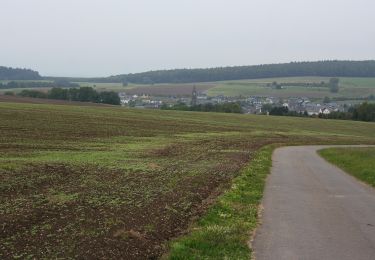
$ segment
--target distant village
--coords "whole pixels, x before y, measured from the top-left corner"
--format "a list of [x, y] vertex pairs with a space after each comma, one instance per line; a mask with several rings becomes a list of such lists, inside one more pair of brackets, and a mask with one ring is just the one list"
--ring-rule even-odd
[[123, 106], [145, 109], [159, 109], [163, 106], [171, 107], [177, 104], [196, 105], [211, 103], [212, 104], [237, 103], [241, 105], [243, 113], [250, 114], [267, 114], [267, 109], [274, 107], [286, 107], [290, 111], [294, 111], [298, 113], [303, 113], [312, 116], [322, 114], [327, 115], [333, 112], [346, 112], [350, 106], [350, 104], [341, 104], [329, 101], [327, 102], [314, 102], [306, 97], [292, 97], [284, 99], [276, 97], [258, 96], [248, 96], [232, 97], [220, 95], [216, 96], [209, 96], [204, 92], [197, 92], [194, 87], [191, 97], [171, 96], [153, 96], [146, 94], [136, 95], [138, 94], [129, 95], [124, 92], [119, 93], [122, 107]]

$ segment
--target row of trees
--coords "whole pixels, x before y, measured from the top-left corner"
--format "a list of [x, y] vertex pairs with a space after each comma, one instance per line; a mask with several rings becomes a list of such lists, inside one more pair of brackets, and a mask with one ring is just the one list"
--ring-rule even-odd
[[365, 102], [360, 105], [353, 107], [349, 108], [348, 112], [333, 112], [327, 115], [321, 115], [320, 117], [331, 119], [353, 120], [371, 122], [375, 122], [375, 103], [369, 103]]
[[305, 76], [345, 77], [375, 77], [375, 60], [369, 61], [329, 61], [307, 62], [297, 62], [278, 64], [247, 66], [224, 67], [201, 69], [184, 69], [166, 70], [152, 71], [140, 73], [118, 75], [105, 78], [85, 79], [94, 82], [115, 82], [127, 84], [128, 83], [148, 84], [159, 83], [182, 83], [205, 82], [229, 80], [251, 79], [258, 78], [288, 77]]
[[46, 92], [39, 91], [35, 90], [22, 90], [18, 95], [25, 97], [40, 98], [45, 98], [52, 99], [73, 101], [88, 102], [100, 103], [116, 105], [120, 105], [120, 99], [117, 93], [112, 91], [108, 91], [98, 92], [90, 87], [83, 87], [79, 88], [53, 88]]
[[307, 111], [301, 112], [291, 111], [287, 108], [289, 107], [281, 106], [277, 106], [275, 107], [271, 105], [267, 104], [262, 106], [262, 111], [266, 111], [270, 114], [269, 115], [281, 116], [285, 116], [304, 117], [308, 117], [308, 115]]
[[[349, 108], [347, 112], [332, 112], [329, 114], [325, 115], [321, 114], [317, 116], [320, 118], [332, 119], [351, 120], [371, 122], [375, 122], [375, 103], [369, 103], [365, 102], [361, 104], [350, 108]], [[281, 107], [271, 107], [265, 106], [264, 109], [268, 111], [270, 115], [281, 116], [296, 116], [301, 117], [303, 116], [308, 117], [308, 112], [299, 113], [295, 111], [289, 111], [287, 107], [279, 106]]]
[[337, 93], [339, 90], [339, 78], [332, 78], [329, 80], [328, 87], [330, 90], [330, 92], [335, 93]]
[[305, 87], [311, 88], [316, 87], [324, 87], [329, 88], [330, 92], [335, 93], [337, 93], [339, 90], [339, 78], [331, 78], [328, 83], [327, 83], [323, 81], [319, 83], [300, 83], [296, 82], [290, 83], [279, 83], [275, 81], [271, 84], [267, 84], [268, 87], [271, 87], [275, 89], [281, 89], [284, 87], [292, 86]]
[[233, 103], [213, 104], [211, 103], [201, 104], [193, 106], [189, 106], [184, 103], [179, 103], [171, 107], [170, 107], [165, 104], [162, 105], [161, 109], [166, 110], [173, 110], [190, 111], [209, 112], [230, 113], [242, 113], [242, 109], [240, 104], [232, 102]]
[[38, 80], [42, 79], [42, 78], [37, 71], [35, 71], [28, 69], [12, 68], [8, 67], [0, 66], [0, 80]]
[[4, 67], [0, 67], [0, 80], [38, 80], [42, 79], [55, 80], [62, 80], [79, 82], [83, 81], [96, 82], [122, 83], [126, 85], [129, 83], [148, 84], [161, 83], [185, 83], [204, 82], [247, 79], [285, 77], [310, 76], [339, 77], [375, 77], [375, 60], [367, 61], [328, 61], [306, 62], [295, 62], [279, 64], [275, 64], [248, 66], [242, 66], [224, 67], [201, 69], [180, 69], [152, 71], [140, 73], [129, 74], [125, 74], [103, 78], [66, 78], [48, 77], [42, 78], [37, 71], [26, 69], [17, 69]]
[[0, 83], [0, 89], [4, 89], [23, 88], [54, 88], [52, 87], [70, 88], [79, 87], [79, 84], [68, 82], [70, 81], [62, 80], [56, 80], [52, 82], [38, 81], [11, 81], [7, 83]]
[[272, 115], [276, 115], [281, 116], [288, 115], [289, 111], [288, 107], [280, 106], [278, 107], [273, 107], [269, 110], [269, 114]]

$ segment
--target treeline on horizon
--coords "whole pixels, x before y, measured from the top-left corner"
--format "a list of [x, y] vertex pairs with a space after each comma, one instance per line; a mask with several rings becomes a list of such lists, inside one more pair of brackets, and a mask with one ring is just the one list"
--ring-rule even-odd
[[[60, 100], [87, 102], [99, 103], [115, 105], [120, 105], [120, 99], [117, 93], [113, 91], [108, 91], [98, 92], [90, 87], [82, 87], [78, 88], [53, 88], [46, 92], [35, 90], [23, 90], [17, 94], [18, 96], [36, 98], [40, 98]], [[9, 91], [4, 94], [9, 95], [14, 95], [14, 93]]]
[[53, 87], [62, 88], [73, 88], [80, 87], [80, 85], [76, 83], [72, 83], [66, 80], [60, 79], [61, 80], [56, 80], [52, 82], [36, 81], [12, 81], [5, 83], [0, 83], [0, 89], [5, 89], [24, 88], [55, 88]]
[[125, 85], [129, 83], [140, 84], [180, 83], [210, 82], [217, 81], [236, 80], [266, 78], [289, 77], [316, 76], [327, 77], [375, 77], [375, 60], [359, 61], [342, 61], [330, 60], [332, 61], [298, 62], [245, 66], [240, 66], [194, 69], [185, 69], [163, 70], [118, 75], [114, 76], [98, 78], [49, 77], [41, 77], [39, 73], [31, 70], [0, 67], [0, 80], [38, 80], [42, 79], [49, 80], [56, 80], [61, 79], [74, 82], [122, 83]]
[[367, 61], [329, 61], [307, 62], [295, 62], [280, 64], [259, 65], [251, 66], [244, 66], [224, 67], [201, 69], [181, 69], [153, 71], [132, 74], [113, 76], [107, 78], [95, 79], [104, 82], [110, 82], [144, 84], [171, 83], [184, 83], [207, 82], [233, 80], [286, 77], [316, 76], [329, 77], [375, 77], [375, 60]]
[[0, 80], [41, 80], [43, 79], [39, 74], [37, 71], [34, 71], [30, 69], [12, 68], [8, 67], [0, 66]]

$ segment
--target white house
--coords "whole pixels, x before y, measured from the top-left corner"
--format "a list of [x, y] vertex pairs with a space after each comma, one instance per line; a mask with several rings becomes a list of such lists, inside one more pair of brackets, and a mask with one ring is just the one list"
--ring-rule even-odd
[[331, 113], [329, 109], [327, 108], [323, 108], [319, 110], [319, 114], [327, 115]]
[[127, 99], [122, 99], [120, 100], [121, 104], [121, 105], [125, 105], [129, 104], [129, 101], [131, 100]]

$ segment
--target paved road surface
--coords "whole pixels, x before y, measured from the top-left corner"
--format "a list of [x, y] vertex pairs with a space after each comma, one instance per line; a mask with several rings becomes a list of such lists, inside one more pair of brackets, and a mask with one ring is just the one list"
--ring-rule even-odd
[[341, 170], [322, 159], [315, 151], [323, 146], [309, 146], [305, 147], [286, 147], [277, 149], [273, 156], [273, 164], [272, 173], [268, 178], [263, 202], [264, 210], [262, 218], [262, 224], [257, 231], [253, 245], [256, 260], [271, 259], [285, 259], [289, 260], [298, 259], [328, 259], [349, 260], [375, 259], [375, 190], [356, 180]]

